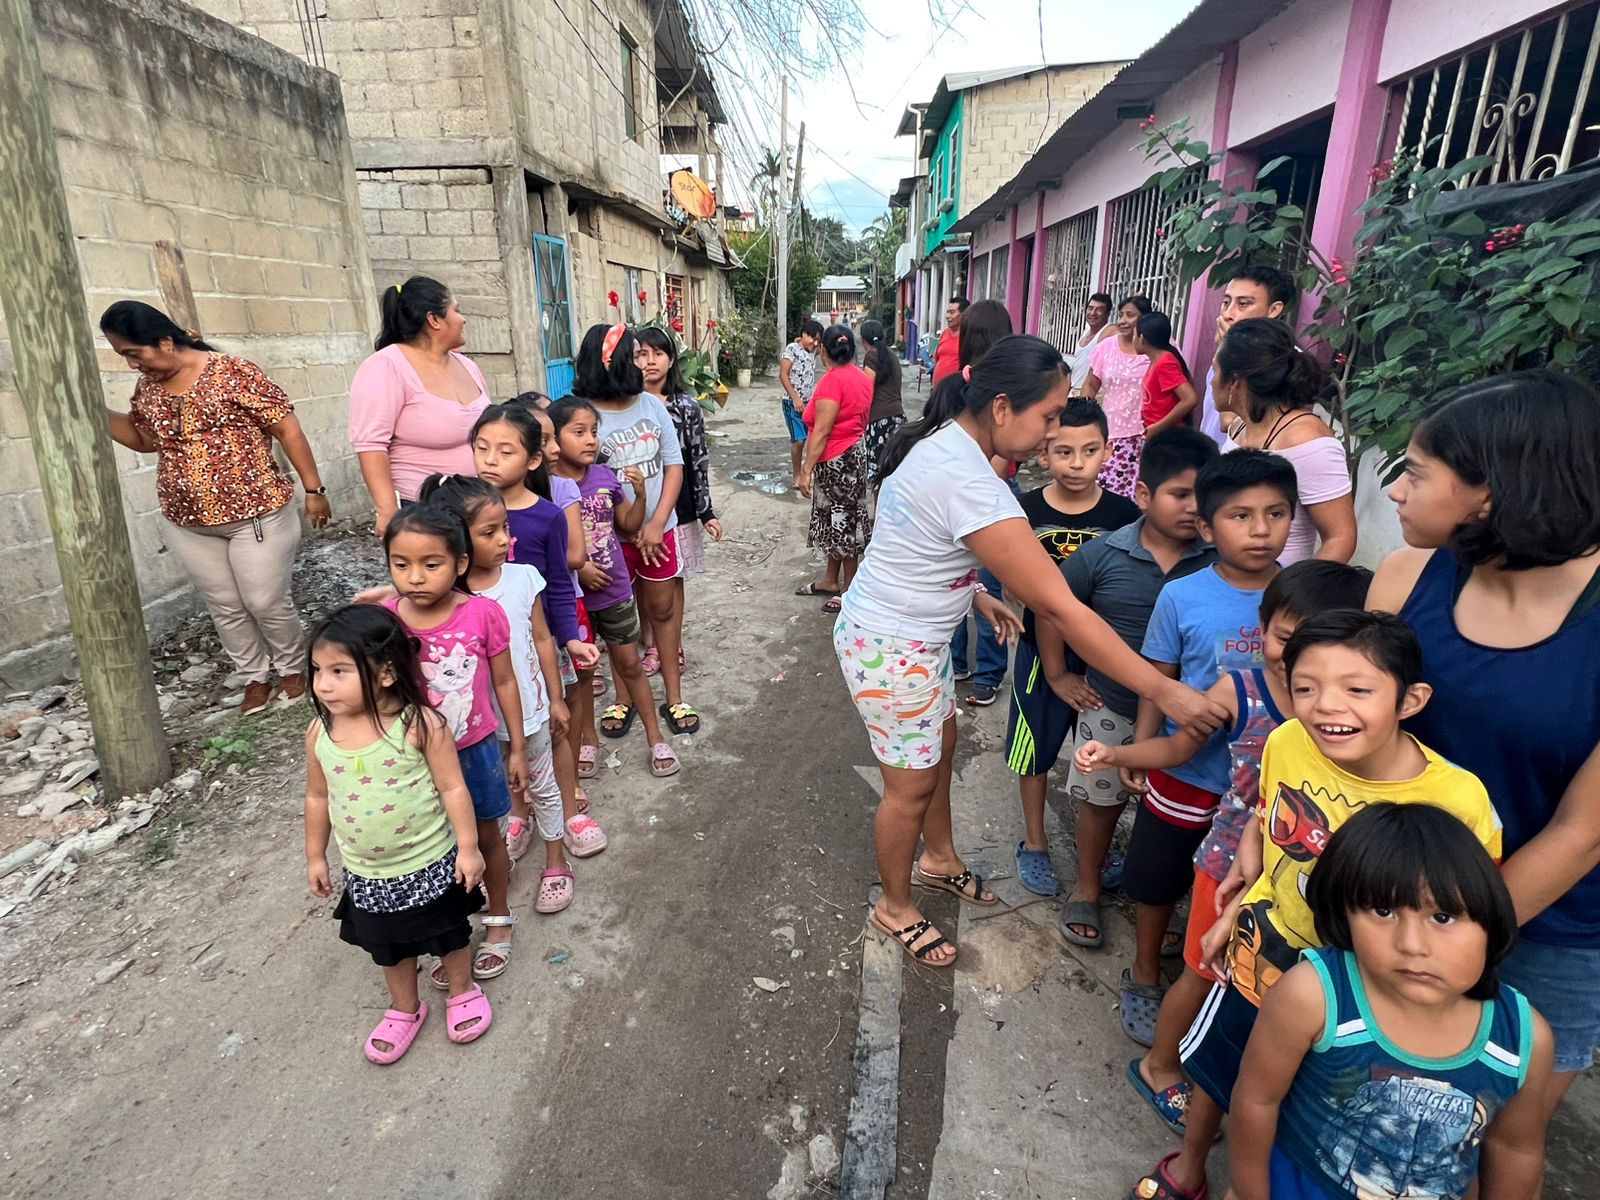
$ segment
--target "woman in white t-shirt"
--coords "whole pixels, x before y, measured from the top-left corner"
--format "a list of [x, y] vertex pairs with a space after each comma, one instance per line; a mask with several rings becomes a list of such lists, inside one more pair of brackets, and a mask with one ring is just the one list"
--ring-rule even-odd
[[1327, 387], [1326, 372], [1312, 356], [1300, 352], [1288, 327], [1278, 320], [1254, 318], [1236, 322], [1227, 333], [1217, 351], [1212, 388], [1218, 410], [1229, 426], [1224, 451], [1247, 447], [1275, 452], [1291, 462], [1297, 475], [1298, 502], [1280, 563], [1286, 566], [1309, 557], [1348, 563], [1356, 548], [1357, 530], [1351, 474], [1343, 445], [1312, 408]]
[[[911, 902], [911, 883], [952, 892], [966, 902], [986, 906], [997, 902], [957, 854], [952, 837], [950, 799], [956, 711], [950, 638], [972, 607], [1005, 638], [1022, 628], [1010, 610], [976, 586], [979, 565], [994, 573], [1008, 593], [1060, 629], [1079, 656], [1156, 704], [1177, 721], [1215, 729], [1226, 716], [1217, 705], [1157, 671], [1075, 597], [1033, 533], [1019, 503], [989, 463], [992, 455], [1019, 461], [1035, 456], [1068, 400], [1069, 377], [1058, 350], [1034, 336], [1010, 336], [999, 342], [965, 380], [951, 375], [933, 393], [922, 421], [903, 427], [887, 447], [873, 538], [846, 596], [833, 636], [841, 667], [883, 775], [883, 797], [874, 823], [883, 896], [870, 918], [880, 933], [896, 938], [914, 959], [930, 967], [950, 967], [957, 953]], [[914, 863], [919, 838], [925, 843], [922, 858]]]

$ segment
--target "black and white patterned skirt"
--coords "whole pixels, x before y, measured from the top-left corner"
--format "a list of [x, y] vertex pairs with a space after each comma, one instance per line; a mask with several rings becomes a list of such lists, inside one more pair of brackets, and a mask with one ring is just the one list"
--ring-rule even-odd
[[457, 851], [453, 846], [440, 860], [407, 875], [385, 879], [365, 878], [345, 870], [345, 890], [332, 915], [340, 921], [340, 938], [367, 951], [378, 966], [392, 966], [426, 953], [442, 957], [466, 946], [472, 933], [468, 917], [483, 906], [485, 899], [480, 887], [469, 892], [454, 879]]

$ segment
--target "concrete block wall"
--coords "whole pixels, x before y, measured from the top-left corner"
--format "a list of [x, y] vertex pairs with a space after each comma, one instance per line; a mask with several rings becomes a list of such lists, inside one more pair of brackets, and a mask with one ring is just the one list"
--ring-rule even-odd
[[[517, 111], [524, 151], [548, 160], [568, 177], [592, 179], [599, 190], [639, 202], [653, 211], [662, 205], [659, 114], [655, 83], [654, 17], [644, 0], [596, 0], [580, 5], [557, 5], [554, 0], [506, 0], [513, 33], [509, 70], [513, 108]], [[639, 133], [631, 139], [625, 133], [620, 32], [625, 30], [637, 47], [634, 87]]]
[[578, 340], [590, 325], [617, 320], [617, 310], [608, 307], [608, 294], [613, 291], [623, 296], [628, 290], [626, 268], [637, 268], [649, 295], [643, 309], [647, 319], [661, 309], [664, 300], [661, 267], [665, 250], [659, 231], [612, 208], [583, 205], [569, 237], [575, 299], [574, 315]]
[[960, 200], [963, 213], [977, 207], [1016, 174], [1049, 136], [1123, 67], [1123, 62], [1059, 67], [975, 88], [965, 94]]
[[[341, 78], [351, 138], [481, 138], [492, 132], [485, 93], [485, 66], [480, 36], [479, 0], [328, 0], [319, 26], [326, 67]], [[196, 0], [198, 7], [303, 58], [304, 43], [293, 0]]]
[[465, 350], [484, 373], [492, 397], [498, 400], [517, 393], [509, 301], [499, 239], [491, 170], [484, 168], [418, 168], [387, 171], [359, 169], [359, 197], [376, 284], [381, 291], [417, 273], [432, 276], [450, 288], [467, 320]]
[[[115, 299], [140, 299], [180, 315], [180, 293], [164, 289], [156, 258], [180, 253], [200, 330], [222, 350], [256, 361], [288, 392], [313, 444], [336, 514], [352, 514], [368, 504], [345, 433], [349, 378], [372, 341], [373, 295], [339, 90], [333, 77], [193, 9], [156, 0], [38, 0], [34, 5], [51, 111], [91, 322]], [[7, 563], [0, 603], [11, 615], [0, 633], [0, 685], [27, 686], [63, 666], [67, 617], [8, 343], [0, 332], [0, 554]], [[141, 591], [154, 625], [193, 603], [186, 576], [166, 546], [155, 494], [155, 458], [115, 449]], [[135, 377], [103, 343], [97, 345], [109, 404], [126, 410]]]

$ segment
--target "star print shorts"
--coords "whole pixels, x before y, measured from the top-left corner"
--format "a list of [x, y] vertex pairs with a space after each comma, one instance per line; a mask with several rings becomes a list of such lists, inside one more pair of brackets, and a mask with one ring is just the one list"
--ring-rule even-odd
[[840, 616], [834, 628], [834, 644], [844, 677], [857, 709], [866, 726], [874, 756], [885, 766], [912, 770], [937, 767], [942, 755], [942, 726], [956, 711], [952, 657], [947, 644], [900, 640], [875, 634]]

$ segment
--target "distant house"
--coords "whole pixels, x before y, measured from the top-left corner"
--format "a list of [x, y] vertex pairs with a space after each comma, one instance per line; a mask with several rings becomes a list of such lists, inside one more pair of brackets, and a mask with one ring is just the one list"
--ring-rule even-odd
[[829, 275], [822, 278], [818, 287], [815, 311], [825, 323], [836, 314], [839, 318], [860, 316], [865, 310], [868, 285], [864, 278], [854, 275]]

